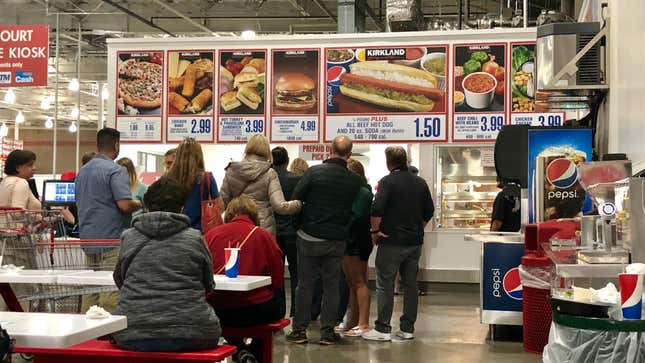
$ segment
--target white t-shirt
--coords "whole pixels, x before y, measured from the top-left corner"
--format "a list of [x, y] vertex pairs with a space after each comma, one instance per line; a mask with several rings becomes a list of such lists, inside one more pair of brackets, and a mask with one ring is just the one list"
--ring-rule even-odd
[[40, 201], [34, 197], [27, 181], [19, 177], [13, 176], [8, 176], [0, 182], [0, 206], [26, 209], [27, 210], [40, 210], [42, 207]]

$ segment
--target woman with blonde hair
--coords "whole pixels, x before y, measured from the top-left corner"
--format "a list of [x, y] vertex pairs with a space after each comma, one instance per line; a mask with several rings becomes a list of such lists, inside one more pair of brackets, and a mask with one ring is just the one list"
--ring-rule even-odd
[[143, 198], [148, 188], [146, 184], [140, 182], [138, 179], [135, 167], [131, 159], [125, 157], [118, 160], [117, 163], [126, 169], [128, 173], [129, 178], [130, 190], [132, 194], [132, 199], [140, 201], [142, 204], [142, 208], [132, 213], [132, 219], [144, 213]]
[[307, 171], [309, 167], [307, 162], [304, 159], [300, 158], [295, 158], [292, 162], [290, 166], [290, 170], [291, 172], [300, 176], [304, 175], [306, 171]]
[[298, 213], [301, 207], [301, 201], [286, 201], [281, 186], [277, 173], [272, 168], [272, 156], [268, 140], [262, 134], [256, 134], [249, 139], [246, 146], [243, 160], [239, 162], [231, 162], [227, 167], [221, 190], [221, 195], [226, 205], [233, 199], [243, 195], [255, 201], [258, 207], [258, 214], [261, 226], [275, 236], [276, 232], [276, 226], [273, 212], [284, 215], [292, 215]]
[[202, 231], [201, 218], [201, 202], [204, 200], [215, 200], [219, 204], [220, 210], [223, 210], [223, 202], [218, 191], [217, 185], [212, 173], [205, 171], [205, 164], [202, 149], [199, 143], [191, 138], [187, 138], [177, 147], [176, 157], [167, 175], [179, 182], [186, 190], [189, 194], [184, 204], [183, 213], [189, 217], [191, 221], [191, 227]]

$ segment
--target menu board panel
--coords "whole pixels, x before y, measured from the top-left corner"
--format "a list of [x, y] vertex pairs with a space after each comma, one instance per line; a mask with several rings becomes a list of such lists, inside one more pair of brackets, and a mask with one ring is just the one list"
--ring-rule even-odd
[[117, 53], [117, 79], [116, 86], [117, 90], [116, 105], [116, 127], [121, 133], [121, 141], [126, 142], [133, 142], [146, 143], [162, 141], [162, 120], [163, 78], [163, 69], [164, 55], [163, 51], [127, 51]]
[[512, 104], [510, 112], [510, 124], [515, 125], [548, 126], [563, 126], [565, 119], [565, 113], [553, 112], [539, 112], [539, 105], [536, 105], [536, 83], [535, 79], [536, 75], [535, 60], [535, 42], [513, 42], [510, 44], [511, 60], [511, 66], [510, 89]]
[[251, 50], [224, 50], [219, 52], [218, 122], [217, 140], [221, 143], [245, 143], [254, 133], [266, 134], [266, 104], [267, 94], [266, 90], [267, 78], [267, 51], [263, 49], [255, 49]]
[[270, 141], [288, 143], [318, 142], [320, 124], [319, 109], [320, 57], [320, 49], [283, 49], [281, 50], [273, 50], [271, 60], [272, 67], [271, 112], [271, 122]]
[[167, 113], [166, 138], [167, 142], [179, 142], [188, 137], [201, 141], [214, 141], [213, 123], [214, 117], [213, 101], [214, 89], [214, 51], [201, 51], [169, 51], [167, 58], [168, 67], [167, 82]]
[[506, 96], [505, 87], [507, 74], [506, 69], [506, 44], [477, 43], [477, 44], [454, 45], [454, 81], [453, 86], [454, 90], [453, 99], [454, 108], [453, 119], [453, 141], [494, 141], [498, 133], [506, 122]]
[[449, 57], [447, 45], [416, 45], [410, 46], [329, 48], [325, 49], [326, 80], [325, 89], [325, 142], [339, 135], [347, 135], [356, 141], [387, 142], [414, 142], [447, 141], [447, 101], [446, 92]]

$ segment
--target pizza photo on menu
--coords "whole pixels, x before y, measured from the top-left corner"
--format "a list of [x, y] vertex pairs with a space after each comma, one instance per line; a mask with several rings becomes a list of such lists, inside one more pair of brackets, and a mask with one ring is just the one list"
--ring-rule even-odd
[[154, 116], [161, 115], [163, 78], [163, 56], [161, 52], [131, 52], [129, 53], [120, 53], [118, 57], [117, 105], [118, 115], [147, 115]]

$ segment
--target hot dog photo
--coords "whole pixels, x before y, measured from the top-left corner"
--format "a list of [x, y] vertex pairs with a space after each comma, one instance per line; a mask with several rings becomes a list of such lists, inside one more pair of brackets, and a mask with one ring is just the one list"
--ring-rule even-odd
[[266, 60], [266, 51], [220, 51], [219, 80], [219, 98], [220, 114], [231, 115], [253, 115], [265, 113], [265, 106]]
[[319, 50], [275, 50], [272, 57], [273, 71], [273, 115], [294, 115], [301, 114], [303, 115], [318, 114], [318, 85]]
[[376, 114], [410, 112], [417, 113], [446, 112], [446, 76], [448, 67], [447, 50], [446, 46], [432, 47], [409, 46], [411, 47], [375, 48], [342, 48], [326, 49], [326, 113], [347, 114]]
[[214, 65], [213, 60], [214, 57], [213, 52], [194, 52], [168, 51], [168, 75], [167, 80], [168, 94], [168, 115], [207, 115], [212, 114]]
[[461, 112], [469, 113], [476, 112], [505, 111], [505, 65], [506, 45], [466, 45], [464, 46], [455, 46], [454, 87], [454, 94], [453, 99], [456, 113]]

